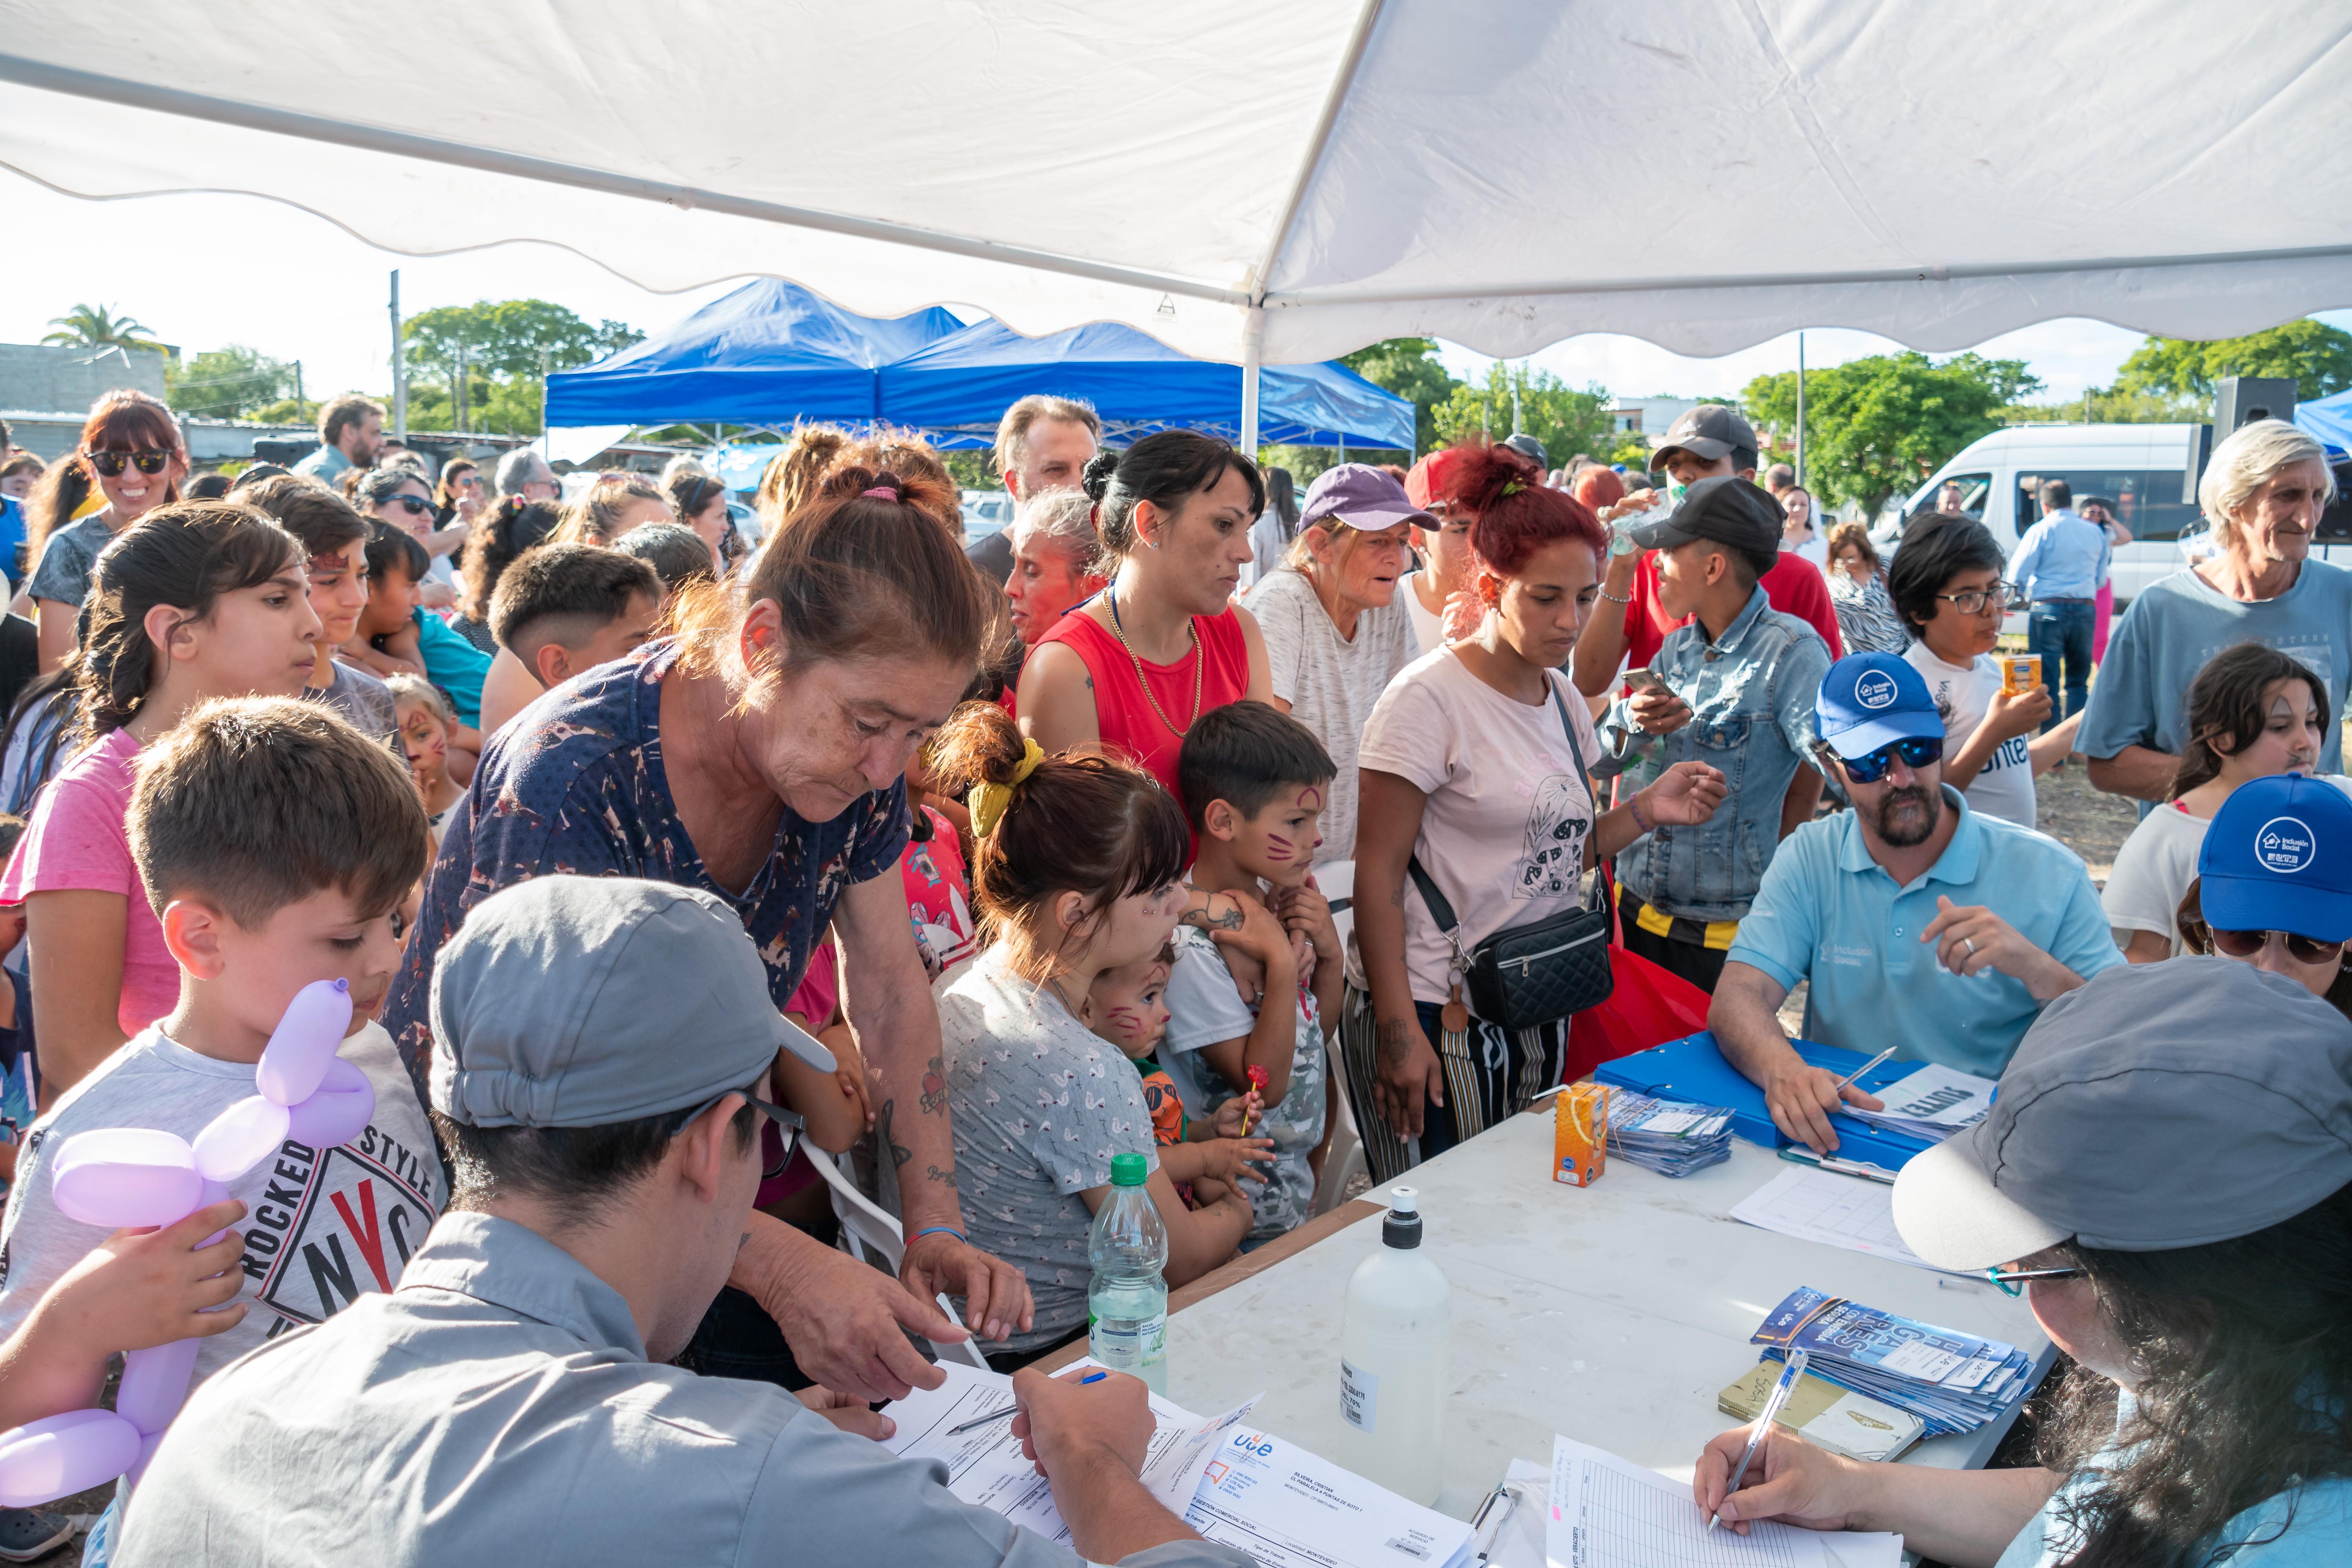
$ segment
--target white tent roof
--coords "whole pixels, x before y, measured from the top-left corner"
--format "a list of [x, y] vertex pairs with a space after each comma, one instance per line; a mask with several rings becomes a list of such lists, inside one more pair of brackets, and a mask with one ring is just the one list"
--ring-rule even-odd
[[2126, 5], [2021, 5], [2013, 0], [904, 0], [898, 5], [691, 0], [404, 0], [392, 10], [296, 0], [194, 6], [168, 0], [0, 0], [0, 164], [83, 197], [214, 189], [256, 193], [311, 209], [387, 250], [423, 255], [526, 238], [564, 245], [651, 289], [678, 289], [740, 274], [779, 274], [875, 316], [960, 302], [1034, 334], [1092, 320], [1123, 321], [1207, 358], [1318, 361], [1392, 334], [1433, 333], [1495, 355], [1520, 355], [1578, 331], [1625, 331], [1685, 354], [1719, 355], [1800, 326], [1865, 328], [1927, 350], [1958, 349], [2037, 320], [2083, 314], [2169, 336], [2228, 336], [2352, 300], [2352, 13], [2344, 0], [2138, 0]]

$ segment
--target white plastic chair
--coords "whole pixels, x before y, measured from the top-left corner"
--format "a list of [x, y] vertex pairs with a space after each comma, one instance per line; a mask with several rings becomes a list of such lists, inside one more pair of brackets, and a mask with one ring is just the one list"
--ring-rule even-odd
[[[804, 1142], [811, 1161], [831, 1190], [832, 1207], [842, 1226], [842, 1246], [851, 1256], [887, 1272], [895, 1279], [899, 1274], [903, 1259], [903, 1231], [900, 1222], [864, 1195], [841, 1170], [833, 1156]], [[954, 1362], [986, 1371], [990, 1369], [974, 1339], [956, 1343], [929, 1342], [938, 1360]]]
[[[1359, 1173], [1369, 1177], [1369, 1167], [1349, 1096], [1346, 1068], [1335, 1029], [1327, 1042], [1328, 1091], [1339, 1096], [1336, 1125], [1310, 1205], [1310, 1217], [1323, 1215], [1337, 1205], [1352, 1178]], [[1344, 951], [1351, 942], [1353, 920], [1352, 891], [1355, 867], [1352, 861], [1328, 863], [1316, 868], [1315, 876], [1318, 888], [1333, 905], [1333, 920]]]

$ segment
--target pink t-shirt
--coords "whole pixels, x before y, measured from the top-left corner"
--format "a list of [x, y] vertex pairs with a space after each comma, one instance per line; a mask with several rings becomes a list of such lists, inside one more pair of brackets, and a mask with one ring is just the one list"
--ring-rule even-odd
[[0, 879], [0, 905], [20, 905], [29, 893], [62, 890], [100, 890], [122, 895], [127, 902], [122, 986], [118, 1004], [118, 1025], [131, 1037], [172, 1011], [179, 997], [180, 972], [164, 943], [160, 922], [149, 903], [127, 842], [126, 813], [135, 782], [133, 761], [141, 743], [126, 731], [117, 729], [68, 762], [41, 794], [32, 817]]
[[[1389, 684], [1366, 722], [1359, 755], [1360, 768], [1397, 774], [1428, 796], [1413, 852], [1455, 912], [1463, 953], [1496, 932], [1549, 919], [1578, 902], [1585, 845], [1597, 816], [1588, 783], [1578, 775], [1558, 706], [1549, 701], [1532, 706], [1509, 699], [1474, 675], [1450, 647], [1417, 658]], [[1404, 893], [1407, 972], [1415, 1001], [1441, 1004], [1447, 1000], [1452, 948], [1409, 878]], [[1560, 694], [1586, 767], [1599, 759], [1599, 746], [1585, 702], [1555, 671], [1550, 684]]]

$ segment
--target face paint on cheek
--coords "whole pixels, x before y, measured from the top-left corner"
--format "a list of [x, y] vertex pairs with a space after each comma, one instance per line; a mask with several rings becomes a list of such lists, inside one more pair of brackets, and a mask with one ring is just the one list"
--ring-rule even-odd
[[1266, 840], [1266, 859], [1276, 861], [1288, 861], [1294, 858], [1295, 848], [1292, 841], [1278, 835], [1268, 833]]

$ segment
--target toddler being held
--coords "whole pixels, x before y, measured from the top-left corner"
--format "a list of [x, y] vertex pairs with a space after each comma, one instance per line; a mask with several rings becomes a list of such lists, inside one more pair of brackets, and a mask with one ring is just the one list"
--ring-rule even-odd
[[1247, 1136], [1263, 1108], [1256, 1090], [1223, 1101], [1206, 1119], [1188, 1119], [1178, 1089], [1155, 1057], [1170, 1016], [1164, 997], [1176, 956], [1171, 945], [1151, 957], [1101, 972], [1088, 988], [1086, 1022], [1095, 1034], [1118, 1047], [1138, 1069], [1163, 1168], [1189, 1205], [1212, 1202], [1241, 1180], [1263, 1185], [1267, 1176], [1255, 1165], [1273, 1161], [1273, 1140]]

